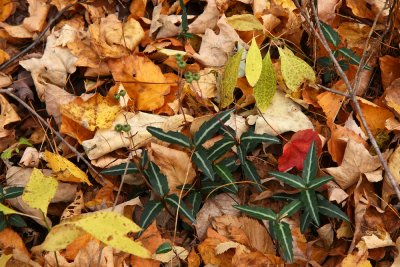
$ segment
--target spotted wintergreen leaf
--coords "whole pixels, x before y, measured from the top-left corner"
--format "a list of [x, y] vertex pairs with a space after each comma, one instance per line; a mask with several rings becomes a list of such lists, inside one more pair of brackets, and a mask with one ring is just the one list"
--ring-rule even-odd
[[312, 220], [312, 219], [309, 212], [306, 210], [305, 209], [301, 216], [300, 221], [300, 229], [301, 233], [304, 233], [306, 231]]
[[241, 163], [242, 163], [243, 165], [246, 160], [246, 153], [245, 148], [241, 145], [237, 146], [236, 145], [237, 153], [237, 154], [239, 158]]
[[102, 170], [101, 173], [101, 174], [113, 176], [123, 175], [125, 172], [126, 169], [126, 174], [138, 173], [138, 170], [135, 164], [131, 162], [127, 163], [122, 163], [120, 164], [107, 169]]
[[187, 198], [187, 201], [191, 204], [192, 208], [192, 212], [195, 216], [197, 214], [200, 209], [201, 204], [202, 200], [202, 197], [200, 192], [195, 191], [191, 193], [190, 193]]
[[291, 202], [283, 207], [279, 213], [278, 217], [281, 219], [288, 216], [292, 216], [295, 213], [302, 207], [302, 203], [300, 200], [296, 199]]
[[214, 165], [214, 168], [219, 177], [226, 183], [230, 185], [227, 187], [230, 187], [236, 194], [238, 191], [238, 187], [236, 183], [235, 185], [236, 180], [234, 179], [232, 174], [227, 167], [217, 164], [218, 165]]
[[305, 190], [301, 192], [301, 199], [306, 208], [306, 209], [310, 214], [310, 215], [314, 222], [318, 225], [320, 224], [320, 221], [318, 211], [318, 206], [315, 191], [311, 190]]
[[281, 193], [283, 194], [277, 194], [272, 196], [271, 198], [276, 199], [274, 200], [288, 201], [292, 201], [296, 200], [300, 198], [300, 194], [287, 194]]
[[157, 249], [155, 253], [158, 254], [163, 254], [168, 252], [172, 250], [172, 247], [171, 243], [167, 242], [165, 242], [161, 244]]
[[224, 166], [228, 168], [229, 171], [233, 172], [238, 169], [238, 167], [241, 165], [237, 164], [237, 157], [235, 156], [233, 156], [231, 157], [226, 158], [220, 162], [219, 163], [219, 164]]
[[318, 203], [318, 209], [320, 213], [329, 217], [342, 219], [343, 220], [350, 222], [350, 221], [346, 214], [339, 208], [335, 205], [326, 200], [319, 200]]
[[281, 66], [281, 71], [286, 85], [290, 90], [292, 92], [297, 92], [304, 81], [307, 80], [311, 83], [316, 83], [316, 76], [313, 68], [300, 58], [294, 55], [292, 51], [286, 47], [284, 48], [286, 49], [278, 48], [280, 56]]
[[0, 231], [4, 230], [7, 226], [7, 223], [6, 218], [3, 212], [0, 212]]
[[27, 227], [27, 225], [23, 218], [19, 215], [17, 214], [13, 214], [8, 216], [8, 222], [11, 226], [20, 227]]
[[206, 122], [202, 124], [202, 125], [199, 130], [198, 130], [194, 136], [194, 142], [196, 146], [198, 146], [202, 144], [207, 140], [211, 138], [222, 126], [230, 117], [232, 112], [233, 112], [233, 108], [228, 110], [224, 111], [217, 114], [212, 118]]
[[25, 187], [7, 187], [9, 188], [4, 188], [3, 198], [4, 197], [6, 199], [15, 198], [23, 194], [24, 188]]
[[273, 176], [283, 182], [297, 189], [302, 189], [306, 187], [306, 184], [301, 177], [288, 173], [279, 172], [275, 171], [272, 171], [268, 173]]
[[[338, 51], [341, 55], [347, 59], [348, 59], [349, 63], [355, 65], [359, 65], [360, 63], [361, 58], [352, 50], [348, 48], [344, 47], [343, 47], [338, 50]], [[373, 69], [370, 66], [366, 65], [365, 64], [364, 69], [371, 70]]]
[[254, 166], [251, 162], [246, 160], [242, 165], [242, 167], [244, 174], [250, 181], [254, 182], [254, 184], [253, 184], [257, 189], [258, 191], [262, 192], [263, 190], [261, 185], [261, 181], [255, 167]]
[[304, 180], [304, 182], [308, 185], [311, 181], [312, 179], [316, 177], [317, 171], [317, 159], [315, 142], [313, 141], [307, 153], [306, 158], [304, 161], [304, 165], [302, 172], [302, 176]]
[[208, 159], [211, 161], [213, 161], [219, 158], [229, 151], [235, 144], [235, 141], [230, 138], [224, 137], [224, 138], [216, 142], [208, 151]]
[[246, 76], [248, 82], [252, 87], [256, 84], [260, 77], [262, 69], [262, 56], [260, 50], [258, 46], [255, 38], [253, 36], [252, 42], [249, 48], [246, 58], [246, 64], [245, 68]]
[[144, 229], [148, 227], [160, 212], [163, 208], [163, 206], [162, 202], [155, 200], [151, 200], [144, 206], [143, 211], [143, 212], [140, 219], [140, 227]]
[[263, 220], [276, 220], [277, 216], [271, 209], [257, 206], [236, 205], [234, 205], [232, 206], [249, 216], [255, 218]]
[[245, 153], [248, 153], [253, 149], [260, 143], [264, 143], [279, 144], [280, 140], [276, 137], [266, 134], [256, 134], [252, 131], [248, 131], [248, 132], [243, 133], [240, 139], [241, 146], [242, 145], [245, 149]]
[[148, 170], [145, 171], [149, 179], [149, 181], [155, 191], [161, 196], [165, 196], [169, 191], [168, 183], [167, 178], [164, 174], [161, 173], [160, 169], [157, 165], [150, 161], [149, 164]]
[[308, 186], [309, 189], [316, 189], [320, 187], [324, 184], [328, 182], [334, 178], [330, 176], [325, 176], [323, 177], [316, 178], [311, 181]]
[[272, 99], [275, 94], [277, 86], [276, 76], [274, 68], [271, 60], [269, 50], [262, 62], [262, 68], [260, 77], [255, 85], [253, 89], [254, 91], [254, 97], [256, 101], [257, 106], [261, 112], [265, 112], [272, 101]]
[[242, 56], [244, 49], [240, 49], [237, 53], [228, 59], [225, 68], [224, 74], [222, 80], [220, 100], [220, 104], [221, 108], [225, 108], [226, 107], [233, 102], [233, 93], [236, 86], [239, 68], [242, 57]]
[[338, 46], [340, 42], [340, 38], [338, 33], [329, 25], [323, 22], [320, 22], [321, 28], [324, 36], [327, 41], [331, 43], [336, 47]]
[[154, 126], [149, 126], [145, 129], [151, 134], [162, 141], [168, 142], [168, 143], [180, 145], [186, 147], [191, 147], [191, 143], [189, 138], [179, 132], [173, 131], [164, 132], [161, 128], [153, 127]]
[[178, 209], [180, 213], [184, 215], [187, 218], [193, 223], [195, 223], [195, 219], [193, 214], [192, 212], [186, 205], [183, 201], [184, 200], [179, 201], [179, 199], [177, 195], [175, 194], [171, 195], [170, 195], [165, 198], [165, 201], [172, 206]]
[[199, 147], [194, 153], [192, 159], [193, 157], [193, 161], [196, 165], [207, 177], [213, 181], [214, 181], [214, 178], [215, 174], [212, 165], [211, 161], [208, 158], [208, 156], [206, 152], [203, 148]]
[[147, 150], [144, 150], [142, 153], [141, 160], [140, 165], [141, 163], [141, 168], [144, 169], [146, 169], [147, 165], [149, 161], [148, 157], [148, 153]]
[[275, 223], [274, 226], [274, 231], [280, 247], [283, 252], [284, 259], [288, 262], [292, 264], [294, 256], [293, 253], [293, 249], [292, 240], [293, 242], [292, 235], [290, 229], [289, 224], [288, 224], [284, 222], [279, 222], [281, 223]]

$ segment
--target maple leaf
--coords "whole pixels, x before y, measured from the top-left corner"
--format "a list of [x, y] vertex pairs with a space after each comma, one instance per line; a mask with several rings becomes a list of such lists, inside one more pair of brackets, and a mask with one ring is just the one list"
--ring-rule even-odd
[[295, 166], [298, 170], [302, 170], [304, 165], [304, 161], [306, 157], [308, 151], [312, 143], [315, 142], [316, 148], [317, 156], [321, 154], [322, 150], [322, 143], [320, 138], [317, 132], [311, 129], [298, 131], [294, 134], [291, 139], [284, 147], [282, 156], [278, 160], [278, 167], [279, 171], [284, 172], [289, 170]]

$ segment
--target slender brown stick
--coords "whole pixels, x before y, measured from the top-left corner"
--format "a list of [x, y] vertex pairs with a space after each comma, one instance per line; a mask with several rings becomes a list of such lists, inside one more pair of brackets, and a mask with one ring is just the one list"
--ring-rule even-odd
[[47, 25], [32, 43], [24, 49], [10, 59], [4, 63], [0, 65], [0, 71], [1, 71], [8, 67], [13, 63], [19, 58], [27, 53], [37, 45], [38, 45], [48, 30], [55, 25], [59, 18], [70, 8], [75, 5], [85, 1], [78, 1], [74, 3], [67, 6], [60, 10], [57, 14]]
[[83, 156], [81, 154], [77, 149], [66, 141], [61, 134], [57, 131], [30, 106], [17, 96], [11, 92], [15, 89], [11, 88], [10, 88], [8, 89], [0, 89], [0, 93], [3, 93], [13, 98], [26, 108], [29, 111], [40, 121], [50, 129], [51, 129], [54, 134], [64, 143], [65, 143], [70, 150], [76, 154], [79, 159], [83, 162], [99, 177], [103, 184], [105, 181], [101, 174], [96, 170], [88, 160]]
[[295, 4], [300, 10], [302, 15], [309, 25], [317, 39], [321, 42], [335, 66], [336, 70], [346, 86], [349, 94], [350, 99], [353, 103], [355, 112], [359, 115], [361, 122], [365, 129], [373, 147], [377, 154], [379, 160], [382, 166], [385, 171], [390, 182], [395, 192], [398, 199], [400, 200], [400, 190], [398, 185], [381, 151], [370, 129], [364, 116], [356, 96], [354, 89], [349, 80], [347, 76], [344, 72], [337, 60], [333, 54], [326, 39], [323, 34], [317, 11], [314, 3], [311, 3], [312, 12], [316, 23], [317, 29], [314, 28], [312, 23], [308, 15], [304, 10], [299, 4], [298, 0], [294, 0]]

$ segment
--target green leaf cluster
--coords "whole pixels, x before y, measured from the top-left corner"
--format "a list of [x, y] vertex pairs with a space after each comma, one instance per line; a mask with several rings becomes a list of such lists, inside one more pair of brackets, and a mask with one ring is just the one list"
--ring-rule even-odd
[[[4, 212], [0, 211], [0, 232], [8, 226], [22, 227], [26, 227], [27, 225], [23, 218], [20, 215], [16, 214], [4, 214]], [[8, 187], [4, 188], [4, 187], [0, 185], [0, 202], [2, 202], [7, 199], [15, 198], [20, 196], [23, 194], [24, 188], [22, 187]]]

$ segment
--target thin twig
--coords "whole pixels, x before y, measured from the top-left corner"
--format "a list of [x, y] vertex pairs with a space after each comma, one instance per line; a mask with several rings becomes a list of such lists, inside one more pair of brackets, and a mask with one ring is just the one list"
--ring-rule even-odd
[[344, 96], [344, 97], [348, 98], [350, 97], [349, 94], [348, 94], [344, 92], [339, 91], [325, 86], [318, 84], [318, 88], [319, 87], [327, 91], [335, 94]]
[[396, 181], [381, 151], [370, 129], [364, 116], [360, 106], [353, 88], [347, 76], [344, 72], [337, 60], [333, 54], [326, 39], [323, 34], [317, 11], [314, 3], [311, 3], [311, 7], [318, 31], [314, 28], [310, 19], [308, 15], [304, 10], [299, 4], [298, 0], [294, 0], [295, 4], [299, 8], [302, 15], [309, 25], [316, 37], [322, 44], [328, 53], [336, 68], [336, 70], [346, 86], [351, 100], [354, 106], [355, 112], [359, 115], [361, 122], [365, 129], [373, 147], [377, 154], [379, 160], [382, 166], [385, 171], [390, 182], [395, 192], [398, 199], [400, 200], [400, 190]]
[[8, 67], [13, 63], [19, 58], [27, 53], [37, 45], [39, 44], [41, 40], [49, 29], [54, 26], [60, 17], [70, 8], [76, 5], [76, 4], [84, 2], [85, 1], [78, 1], [74, 3], [67, 6], [60, 10], [57, 14], [47, 25], [32, 43], [24, 49], [10, 59], [4, 63], [0, 65], [0, 71], [1, 71]]
[[17, 101], [22, 105], [36, 117], [45, 125], [59, 138], [60, 138], [63, 143], [65, 143], [70, 150], [77, 155], [77, 157], [89, 167], [100, 179], [102, 183], [105, 183], [105, 181], [101, 174], [96, 170], [88, 160], [83, 156], [81, 154], [77, 149], [66, 141], [61, 134], [57, 131], [30, 106], [17, 96], [11, 92], [15, 89], [11, 88], [7, 88], [9, 89], [0, 89], [0, 93], [4, 93], [13, 98]]

